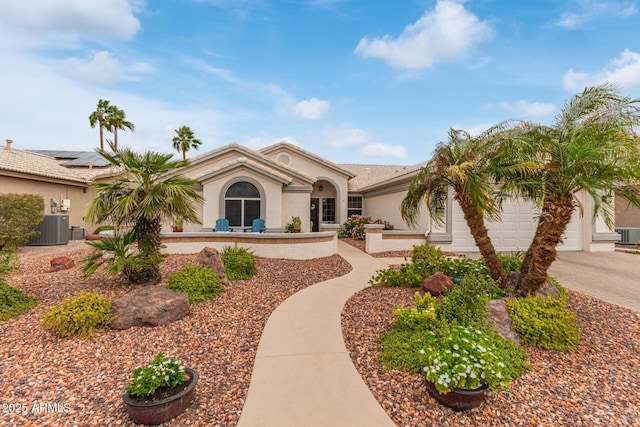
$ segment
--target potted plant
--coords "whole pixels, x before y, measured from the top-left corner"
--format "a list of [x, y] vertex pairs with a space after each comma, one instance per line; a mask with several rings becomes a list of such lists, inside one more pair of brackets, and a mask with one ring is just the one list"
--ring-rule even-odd
[[176, 217], [175, 223], [172, 227], [172, 231], [175, 232], [182, 232], [183, 230], [183, 226], [184, 220], [182, 216], [177, 216], [179, 217]]
[[291, 221], [292, 227], [292, 232], [295, 233], [300, 233], [301, 229], [301, 218], [298, 216], [292, 216], [292, 223]]
[[131, 418], [136, 423], [148, 425], [155, 425], [168, 421], [183, 412], [191, 403], [195, 395], [195, 389], [198, 379], [197, 373], [192, 369], [183, 367], [178, 359], [174, 356], [168, 359], [161, 351], [154, 358], [151, 364], [145, 367], [138, 367], [133, 371], [133, 375], [122, 397]]
[[466, 410], [479, 406], [487, 389], [496, 390], [507, 389], [515, 372], [508, 369], [500, 359], [501, 349], [497, 348], [494, 338], [490, 337], [490, 332], [485, 330], [457, 325], [451, 325], [448, 329], [438, 336], [432, 331], [428, 332], [433, 339], [419, 351], [423, 374], [427, 381], [427, 388], [431, 396], [438, 402], [455, 410]]

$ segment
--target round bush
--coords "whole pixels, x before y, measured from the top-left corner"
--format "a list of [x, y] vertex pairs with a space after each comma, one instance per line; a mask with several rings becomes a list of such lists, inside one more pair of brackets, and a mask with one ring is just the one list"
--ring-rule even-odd
[[49, 329], [52, 329], [63, 337], [68, 337], [76, 335], [83, 339], [90, 339], [93, 335], [94, 330], [98, 328], [107, 326], [113, 318], [111, 307], [111, 302], [109, 298], [96, 292], [85, 292], [73, 297], [68, 298], [50, 308], [45, 315], [44, 320], [44, 326]]
[[221, 257], [223, 262], [226, 274], [229, 280], [242, 280], [247, 279], [256, 274], [257, 274], [253, 252], [245, 248], [239, 247], [237, 245], [233, 247], [229, 246], [224, 247]]
[[171, 275], [167, 288], [179, 292], [186, 292], [189, 296], [190, 303], [214, 298], [223, 291], [218, 275], [214, 271], [207, 267], [203, 266], [198, 266], [187, 264], [175, 273]]

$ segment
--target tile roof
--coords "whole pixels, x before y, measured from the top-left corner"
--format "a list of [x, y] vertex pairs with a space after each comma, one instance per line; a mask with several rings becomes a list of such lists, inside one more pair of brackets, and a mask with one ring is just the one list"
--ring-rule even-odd
[[415, 165], [377, 165], [355, 164], [342, 164], [338, 166], [351, 171], [356, 175], [348, 181], [348, 191], [357, 191], [366, 187], [370, 187], [388, 180], [412, 173], [423, 167], [424, 163], [420, 163]]
[[0, 170], [15, 172], [27, 175], [32, 175], [69, 181], [80, 183], [87, 184], [87, 179], [73, 170], [60, 165], [53, 157], [26, 151], [14, 149], [6, 150], [6, 146], [0, 146]]
[[104, 159], [101, 155], [94, 151], [78, 151], [56, 150], [25, 150], [55, 158], [58, 160], [62, 160], [61, 165], [65, 166], [84, 167], [88, 167], [91, 165], [94, 167], [103, 167], [111, 165], [108, 161]]

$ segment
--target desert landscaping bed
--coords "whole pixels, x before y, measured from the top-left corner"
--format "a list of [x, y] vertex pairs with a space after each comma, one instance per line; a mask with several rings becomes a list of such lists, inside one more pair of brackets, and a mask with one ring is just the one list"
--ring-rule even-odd
[[[122, 331], [103, 329], [89, 342], [77, 338], [61, 339], [51, 332], [43, 330], [41, 322], [44, 311], [53, 304], [82, 290], [96, 290], [113, 298], [118, 297], [133, 289], [132, 285], [98, 274], [86, 280], [81, 280], [79, 267], [54, 273], [49, 273], [49, 259], [53, 253], [70, 255], [76, 262], [89, 252], [82, 243], [65, 247], [21, 248], [21, 268], [7, 277], [8, 283], [37, 298], [40, 304], [24, 314], [0, 324], [0, 393], [3, 412], [0, 421], [1, 426], [96, 426], [133, 425], [126, 413], [121, 396], [134, 368], [148, 363], [160, 351], [176, 356], [187, 366], [196, 370], [200, 376], [195, 401], [187, 411], [165, 425], [185, 426], [233, 426], [237, 424], [248, 390], [256, 352], [262, 331], [271, 312], [290, 295], [308, 286], [350, 272], [351, 266], [339, 256], [302, 261], [256, 258], [258, 274], [249, 280], [232, 282], [216, 300], [193, 304], [184, 320], [153, 328], [137, 327]], [[163, 283], [167, 283], [168, 275], [187, 263], [196, 263], [195, 255], [172, 255], [162, 263]]]
[[396, 304], [406, 307], [412, 306], [415, 289], [399, 288], [367, 288], [354, 295], [346, 304], [342, 316], [343, 335], [354, 364], [378, 401], [398, 426], [636, 426], [640, 426], [640, 314], [593, 298], [580, 293], [570, 291], [569, 307], [578, 313], [578, 323], [582, 330], [581, 343], [576, 352], [545, 351], [533, 348], [526, 349], [533, 369], [512, 382], [511, 392], [490, 393], [481, 406], [468, 412], [458, 413], [441, 406], [428, 396], [422, 375], [396, 371], [385, 372], [376, 359], [376, 339], [391, 327], [393, 309]]

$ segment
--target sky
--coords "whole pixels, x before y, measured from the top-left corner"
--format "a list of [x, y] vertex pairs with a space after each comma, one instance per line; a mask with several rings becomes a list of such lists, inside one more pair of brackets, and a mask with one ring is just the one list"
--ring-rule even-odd
[[509, 1], [505, 0], [120, 0], [1, 0], [0, 11], [0, 145], [11, 138], [15, 149], [92, 150], [99, 146], [98, 129], [90, 127], [88, 118], [101, 98], [123, 109], [136, 131], [118, 132], [119, 145], [141, 151], [175, 152], [171, 144], [177, 127], [188, 125], [202, 144], [189, 158], [234, 142], [256, 150], [284, 140], [337, 163], [413, 165], [428, 160], [437, 142], [446, 141], [448, 128], [463, 129], [476, 134], [506, 119], [529, 120], [550, 125], [568, 98], [591, 85], [615, 83], [623, 95], [640, 99], [640, 1], [594, 0]]

